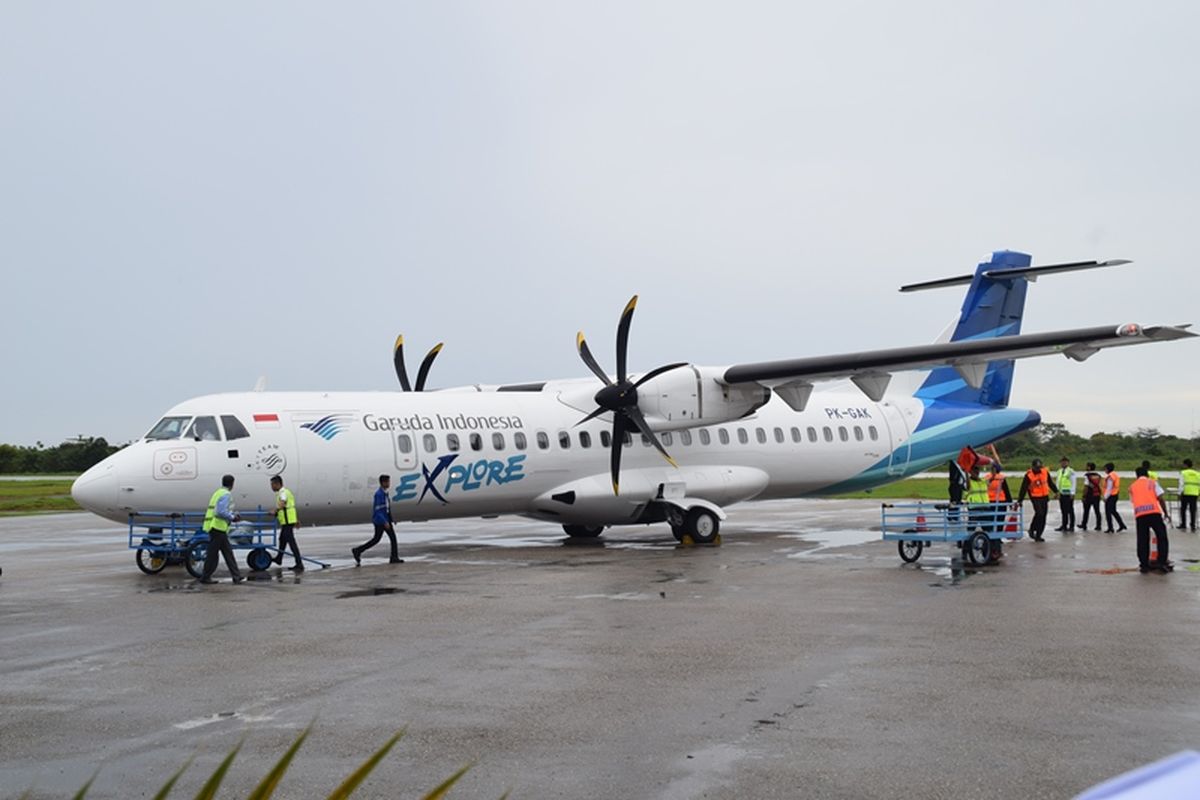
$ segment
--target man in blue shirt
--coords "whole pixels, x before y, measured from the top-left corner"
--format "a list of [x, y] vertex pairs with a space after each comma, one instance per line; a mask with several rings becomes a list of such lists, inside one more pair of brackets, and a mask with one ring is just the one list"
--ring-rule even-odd
[[388, 491], [390, 487], [390, 476], [382, 473], [379, 477], [379, 488], [374, 494], [373, 513], [374, 535], [372, 539], [360, 546], [351, 549], [357, 567], [361, 565], [361, 554], [380, 542], [383, 534], [386, 532], [390, 540], [391, 547], [390, 564], [404, 563], [398, 556], [398, 550], [390, 506], [390, 499]]
[[234, 476], [226, 474], [222, 479], [222, 486], [211, 497], [204, 519], [203, 530], [208, 536], [207, 550], [200, 582], [206, 584], [216, 583], [212, 576], [218, 566], [218, 554], [222, 555], [234, 582], [242, 581], [243, 577], [238, 568], [228, 537], [228, 532], [232, 524], [241, 520], [234, 510], [231, 491], [234, 485]]

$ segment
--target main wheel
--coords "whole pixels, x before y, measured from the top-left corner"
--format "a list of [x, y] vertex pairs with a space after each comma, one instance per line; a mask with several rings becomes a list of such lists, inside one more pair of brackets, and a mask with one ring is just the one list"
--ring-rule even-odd
[[706, 508], [695, 506], [688, 511], [685, 518], [684, 533], [692, 538], [697, 544], [711, 544], [716, 540], [719, 532], [719, 520], [715, 514]]
[[965, 550], [968, 558], [972, 564], [980, 566], [984, 565], [988, 563], [991, 555], [991, 541], [986, 534], [981, 531], [977, 531], [967, 540]]
[[273, 558], [267, 549], [263, 548], [256, 548], [249, 551], [246, 558], [247, 566], [253, 571], [260, 572], [268, 569], [273, 562]]
[[184, 565], [189, 574], [198, 579], [203, 577], [204, 564], [207, 554], [209, 543], [206, 538], [199, 541], [195, 541], [188, 546], [184, 561]]
[[916, 540], [901, 540], [897, 543], [900, 558], [906, 563], [914, 563], [919, 559], [923, 551], [924, 545], [922, 541]]
[[150, 575], [156, 574], [160, 572], [167, 566], [168, 560], [166, 553], [162, 551], [145, 548], [139, 548], [136, 552], [135, 560], [139, 569], [144, 573]]
[[595, 538], [601, 535], [604, 529], [603, 526], [590, 526], [571, 524], [564, 524], [562, 527], [567, 535], [574, 538]]

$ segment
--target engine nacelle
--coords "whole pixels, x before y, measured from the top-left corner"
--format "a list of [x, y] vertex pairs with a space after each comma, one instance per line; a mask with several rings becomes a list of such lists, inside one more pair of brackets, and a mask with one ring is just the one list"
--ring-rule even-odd
[[754, 383], [731, 385], [721, 384], [720, 377], [725, 373], [723, 368], [701, 367], [689, 365], [662, 374], [638, 388], [638, 405], [653, 431], [678, 430], [732, 421], [748, 416], [769, 401], [771, 394], [770, 389]]

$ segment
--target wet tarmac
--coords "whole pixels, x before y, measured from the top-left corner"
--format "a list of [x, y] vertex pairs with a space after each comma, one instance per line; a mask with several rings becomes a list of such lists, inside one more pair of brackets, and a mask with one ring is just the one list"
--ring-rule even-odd
[[299, 530], [302, 548], [333, 566], [296, 575], [274, 567], [241, 585], [200, 586], [179, 566], [150, 577], [138, 571], [123, 528], [83, 513], [0, 520], [0, 796], [67, 797], [101, 768], [88, 798], [150, 797], [188, 757], [197, 757], [175, 792], [191, 797], [224, 754], [245, 738], [221, 796], [244, 796], [309, 721], [316, 725], [275, 797], [322, 797], [395, 730], [408, 730], [356, 797], [418, 797], [467, 762], [475, 764], [451, 797], [578, 798], [1061, 798], [1134, 766], [1200, 743], [1200, 567], [1200, 538], [1174, 531], [1175, 574], [1164, 576], [1133, 573], [1133, 535], [1047, 533], [1046, 543], [1015, 543], [999, 566], [966, 570], [946, 545], [934, 545], [915, 566], [901, 564], [894, 544], [878, 541], [878, 505], [868, 501], [781, 501], [733, 507], [721, 547], [679, 548], [664, 526], [619, 530], [592, 544], [569, 544], [554, 526], [515, 519], [400, 525], [402, 565], [389, 565], [380, 546], [355, 569], [348, 549], [368, 537], [369, 526]]

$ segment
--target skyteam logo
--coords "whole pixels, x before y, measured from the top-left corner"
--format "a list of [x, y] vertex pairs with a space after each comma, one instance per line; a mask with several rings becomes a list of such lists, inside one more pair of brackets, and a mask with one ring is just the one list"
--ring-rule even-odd
[[330, 440], [340, 433], [348, 429], [353, 421], [352, 414], [330, 414], [314, 422], [304, 423], [300, 427], [311, 431], [325, 440]]

